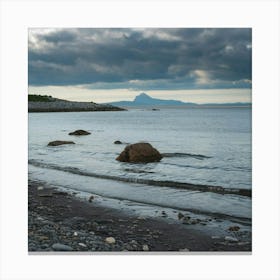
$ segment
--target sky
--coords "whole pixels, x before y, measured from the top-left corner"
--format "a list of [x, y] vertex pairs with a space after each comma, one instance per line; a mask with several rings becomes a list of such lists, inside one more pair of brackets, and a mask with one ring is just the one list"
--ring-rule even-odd
[[28, 94], [45, 94], [60, 98], [76, 101], [90, 101], [102, 103], [123, 100], [133, 100], [139, 93], [144, 92], [155, 98], [180, 100], [188, 102], [207, 103], [251, 102], [252, 76], [252, 32], [250, 28], [135, 28], [79, 28], [75, 29], [69, 28], [55, 29], [30, 28], [29, 32], [28, 53]]

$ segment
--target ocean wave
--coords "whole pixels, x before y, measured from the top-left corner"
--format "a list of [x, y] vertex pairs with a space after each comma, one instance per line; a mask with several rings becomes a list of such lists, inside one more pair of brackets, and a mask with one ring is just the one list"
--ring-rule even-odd
[[62, 166], [58, 165], [30, 159], [28, 163], [34, 166], [62, 171], [67, 172], [78, 175], [98, 178], [102, 179], [106, 179], [124, 182], [131, 183], [143, 184], [147, 185], [167, 187], [197, 191], [206, 192], [211, 192], [221, 194], [231, 194], [244, 196], [249, 197], [253, 196], [250, 189], [229, 188], [225, 188], [220, 186], [207, 185], [195, 184], [166, 180], [163, 181], [161, 180], [145, 179], [141, 178], [123, 177], [119, 176], [102, 174], [91, 172], [84, 171], [74, 167]]
[[183, 153], [162, 153], [161, 155], [164, 157], [190, 157], [195, 158], [201, 160], [209, 158], [212, 158], [209, 156], [199, 154]]

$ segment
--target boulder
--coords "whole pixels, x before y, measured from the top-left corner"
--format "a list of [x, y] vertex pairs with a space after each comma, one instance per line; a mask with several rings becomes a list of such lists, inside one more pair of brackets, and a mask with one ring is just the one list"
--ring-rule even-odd
[[122, 162], [141, 163], [157, 162], [161, 160], [162, 158], [161, 154], [150, 144], [148, 143], [137, 143], [129, 145], [128, 145], [116, 159], [117, 160]]
[[73, 132], [68, 133], [70, 134], [68, 135], [77, 135], [75, 136], [87, 135], [92, 134], [90, 132], [83, 130], [77, 130]]
[[72, 141], [63, 141], [57, 140], [55, 141], [50, 142], [49, 141], [48, 146], [57, 146], [67, 144], [76, 144]]

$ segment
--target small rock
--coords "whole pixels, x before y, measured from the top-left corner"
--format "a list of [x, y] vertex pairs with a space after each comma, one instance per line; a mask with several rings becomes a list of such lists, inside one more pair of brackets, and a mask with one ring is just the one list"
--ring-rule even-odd
[[115, 144], [122, 144], [122, 142], [118, 140], [113, 143]]
[[106, 243], [110, 244], [114, 244], [116, 242], [114, 237], [107, 237], [105, 240]]
[[86, 244], [82, 243], [78, 243], [79, 246], [86, 248], [88, 246]]
[[143, 251], [149, 251], [149, 246], [145, 244], [145, 245], [142, 246]]
[[185, 217], [184, 216], [183, 214], [179, 212], [178, 215], [178, 219], [180, 220]]
[[91, 202], [92, 202], [94, 198], [93, 194], [92, 196], [90, 196], [88, 201]]
[[68, 133], [70, 134], [68, 135], [77, 135], [75, 136], [87, 135], [91, 134], [91, 133], [84, 130], [77, 130], [73, 132]]
[[43, 190], [45, 188], [41, 186], [40, 186], [36, 189], [39, 190]]
[[65, 192], [61, 191], [53, 191], [52, 193], [56, 195], [62, 195], [66, 196], [69, 195]]
[[72, 141], [63, 141], [57, 140], [55, 141], [50, 142], [49, 141], [48, 146], [57, 146], [67, 144], [76, 144]]
[[234, 242], [238, 242], [238, 239], [234, 237], [230, 236], [226, 236], [225, 239], [227, 241]]
[[165, 211], [162, 211], [161, 213], [163, 217], [166, 217], [167, 215]]
[[184, 249], [179, 249], [180, 252], [187, 252], [191, 251], [187, 248], [182, 248]]
[[40, 235], [39, 240], [44, 241], [44, 240], [48, 240], [50, 239], [46, 236], [41, 236]]
[[239, 231], [240, 229], [240, 227], [238, 226], [232, 226], [227, 229], [230, 231]]
[[52, 249], [56, 251], [72, 251], [73, 249], [72, 247], [64, 244], [58, 243], [56, 243], [52, 245]]
[[138, 218], [137, 216], [137, 220], [146, 220], [146, 218], [144, 217], [139, 216]]
[[75, 232], [74, 231], [73, 236], [78, 236], [78, 234], [79, 233]]
[[211, 236], [212, 239], [220, 239], [220, 237], [218, 236]]
[[50, 193], [46, 193], [44, 194], [40, 194], [37, 196], [42, 197], [50, 197], [54, 196]]
[[249, 242], [238, 242], [237, 244], [240, 246], [249, 245], [251, 243]]

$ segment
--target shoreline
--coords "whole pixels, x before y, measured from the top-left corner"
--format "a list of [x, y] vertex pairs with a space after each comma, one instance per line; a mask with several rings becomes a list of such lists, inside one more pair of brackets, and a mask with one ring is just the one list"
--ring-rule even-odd
[[97, 205], [94, 201], [94, 196], [90, 200], [91, 202], [75, 197], [75, 193], [70, 194], [49, 186], [39, 181], [29, 180], [28, 189], [28, 249], [29, 253], [85, 252], [99, 253], [104, 252], [108, 253], [113, 252], [123, 253], [172, 252], [183, 253], [196, 252], [216, 252], [220, 253], [229, 252], [234, 252], [251, 253], [251, 242], [233, 242], [216, 239], [199, 230], [191, 229], [181, 224], [165, 221], [155, 218], [142, 217], [122, 212], [122, 211]]
[[51, 99], [51, 101], [28, 101], [28, 111], [29, 113], [52, 112], [87, 112], [92, 111], [96, 112], [101, 111], [127, 111], [127, 110], [116, 106], [93, 103], [94, 102], [82, 102], [70, 101], [58, 99]]

